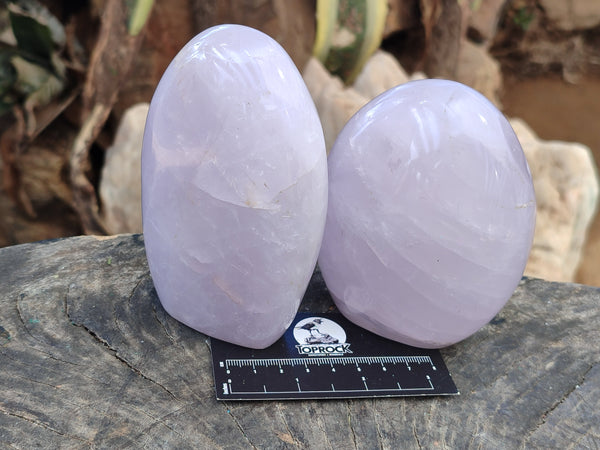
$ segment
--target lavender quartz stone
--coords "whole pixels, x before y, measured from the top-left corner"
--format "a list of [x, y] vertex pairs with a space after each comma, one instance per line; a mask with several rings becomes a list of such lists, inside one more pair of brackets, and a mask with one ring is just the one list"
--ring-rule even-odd
[[533, 240], [536, 204], [530, 171], [519, 143], [506, 118], [482, 95], [459, 83], [443, 80], [424, 80], [404, 84], [381, 95], [362, 108], [347, 124], [336, 141], [329, 157], [329, 207], [319, 264], [326, 283], [338, 307], [345, 316], [357, 324], [385, 337], [418, 347], [437, 348], [447, 346], [468, 337], [491, 319], [509, 299], [521, 278]]
[[294, 317], [315, 265], [323, 233], [327, 203], [327, 174], [324, 138], [315, 107], [298, 71], [285, 51], [267, 35], [248, 27], [225, 25], [209, 29], [197, 36], [180, 51], [163, 75], [151, 103], [144, 136], [142, 163], [142, 202], [145, 243], [151, 273], [160, 301], [170, 315], [193, 328], [214, 337], [248, 347], [263, 348], [275, 342], [284, 332]]

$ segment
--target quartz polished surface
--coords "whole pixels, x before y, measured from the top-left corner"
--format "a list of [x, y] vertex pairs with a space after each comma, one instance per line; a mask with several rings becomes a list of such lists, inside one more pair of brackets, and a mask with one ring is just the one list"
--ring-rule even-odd
[[264, 348], [282, 335], [295, 315], [316, 263], [323, 232], [327, 203], [327, 175], [325, 146], [321, 125], [313, 102], [296, 67], [281, 46], [262, 32], [239, 25], [224, 25], [208, 29], [191, 40], [173, 60], [160, 81], [150, 106], [143, 143], [142, 170], [142, 201], [145, 242], [151, 274], [161, 302], [170, 315], [191, 327], [211, 336], [247, 347]]
[[367, 104], [352, 117], [338, 137], [329, 156], [329, 206], [319, 265], [336, 305], [345, 316], [362, 327], [391, 339], [419, 347], [444, 347], [466, 338], [494, 317], [510, 297], [522, 276], [531, 246], [535, 224], [536, 204], [531, 175], [518, 139], [504, 116], [483, 96], [469, 87], [448, 80], [422, 80], [410, 82], [387, 91]]

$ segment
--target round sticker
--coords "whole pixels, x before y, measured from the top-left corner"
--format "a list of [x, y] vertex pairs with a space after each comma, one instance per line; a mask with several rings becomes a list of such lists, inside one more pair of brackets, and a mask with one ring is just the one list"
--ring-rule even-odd
[[297, 323], [294, 328], [293, 333], [295, 340], [301, 345], [324, 344], [342, 344], [346, 342], [346, 334], [342, 327], [332, 320], [320, 317], [311, 317], [302, 320]]

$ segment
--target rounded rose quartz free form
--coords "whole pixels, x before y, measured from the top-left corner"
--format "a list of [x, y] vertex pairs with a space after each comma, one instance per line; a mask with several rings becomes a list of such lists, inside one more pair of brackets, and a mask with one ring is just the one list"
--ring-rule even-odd
[[321, 125], [313, 102], [296, 67], [280, 45], [262, 32], [239, 25], [224, 25], [208, 29], [191, 40], [172, 61], [163, 76], [152, 99], [145, 130], [142, 159], [142, 205], [145, 242], [150, 270], [160, 301], [168, 313], [185, 324], [208, 335], [246, 347], [263, 348], [272, 344], [283, 334], [294, 318], [315, 266], [323, 233], [327, 203], [327, 175], [325, 146]]
[[329, 157], [329, 203], [324, 237], [318, 265], [339, 310], [356, 324], [385, 337], [418, 347], [438, 348], [450, 345], [468, 337], [493, 318], [509, 299], [521, 279], [532, 243], [535, 224], [536, 204], [531, 175], [518, 139], [504, 116], [481, 94], [459, 83], [443, 80], [421, 80], [401, 85], [384, 93], [362, 108], [347, 124], [336, 141]]

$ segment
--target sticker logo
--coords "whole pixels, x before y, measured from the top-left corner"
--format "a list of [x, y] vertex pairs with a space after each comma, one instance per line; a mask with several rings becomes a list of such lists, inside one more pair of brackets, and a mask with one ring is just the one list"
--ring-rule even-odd
[[352, 352], [350, 349], [350, 344], [346, 342], [346, 334], [343, 328], [338, 324], [332, 320], [320, 317], [309, 317], [298, 322], [295, 326], [293, 331], [293, 335], [298, 345], [295, 346], [300, 354], [310, 356], [337, 356]]

